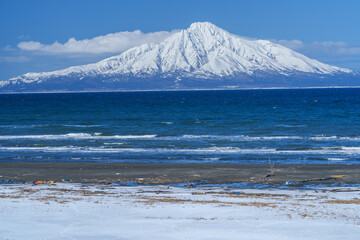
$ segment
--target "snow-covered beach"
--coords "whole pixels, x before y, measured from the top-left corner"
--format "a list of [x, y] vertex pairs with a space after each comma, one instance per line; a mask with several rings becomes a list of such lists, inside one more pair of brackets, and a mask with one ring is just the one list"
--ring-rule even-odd
[[191, 188], [162, 185], [152, 186], [129, 186], [70, 183], [36, 184], [0, 184], [0, 239], [278, 239], [360, 239], [360, 187], [330, 187], [307, 189], [294, 189], [282, 190], [277, 188], [257, 189], [238, 189], [223, 187], [199, 187]]

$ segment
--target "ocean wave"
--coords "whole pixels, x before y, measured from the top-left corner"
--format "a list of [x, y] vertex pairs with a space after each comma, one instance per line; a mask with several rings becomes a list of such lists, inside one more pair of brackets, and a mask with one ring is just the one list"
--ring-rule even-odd
[[210, 161], [218, 161], [221, 159], [219, 158], [209, 157], [207, 158], [203, 158], [203, 160]]
[[96, 133], [92, 134], [86, 133], [67, 133], [69, 134], [48, 135], [4, 135], [0, 136], [0, 140], [24, 139], [29, 139], [50, 140], [64, 140], [71, 139], [76, 140], [76, 139], [80, 140], [89, 139], [145, 139], [154, 138], [158, 135], [120, 135], [106, 136], [102, 136], [101, 133]]
[[205, 139], [228, 140], [254, 141], [259, 140], [271, 140], [294, 139], [301, 139], [301, 137], [291, 136], [286, 136], [256, 137], [252, 137], [241, 135], [228, 136], [222, 135], [193, 135], [171, 136], [159, 136], [155, 134], [141, 135], [121, 135], [103, 136], [102, 133], [92, 133], [94, 134], [86, 133], [66, 133], [68, 134], [46, 135], [4, 135], [0, 136], [0, 140], [23, 139], [36, 139], [53, 140], [76, 139], [137, 139], [141, 139], [164, 140], [182, 140]]
[[307, 127], [306, 126], [308, 125], [292, 125], [284, 124], [275, 125], [278, 127], [291, 128]]
[[332, 161], [344, 161], [348, 159], [346, 158], [334, 158], [331, 157], [327, 158], [327, 160]]
[[105, 142], [104, 145], [122, 145], [127, 144], [122, 142], [117, 142], [109, 143]]
[[340, 146], [338, 147], [323, 147], [310, 149], [298, 150], [278, 150], [277, 153], [292, 154], [332, 154], [351, 155], [356, 155], [360, 154], [360, 147], [350, 147]]
[[161, 124], [172, 125], [174, 123], [172, 122], [161, 122]]
[[316, 137], [311, 137], [308, 139], [318, 141], [324, 141], [339, 140], [356, 141], [360, 141], [360, 137], [358, 136], [351, 136], [353, 137], [347, 136], [314, 136]]
[[93, 147], [87, 147], [65, 146], [60, 147], [0, 147], [0, 151], [24, 151], [47, 152], [66, 152], [99, 153], [122, 153], [131, 152], [142, 153], [140, 152], [147, 153], [191, 153], [193, 154], [198, 153], [202, 154], [203, 153], [215, 153], [213, 154], [220, 153], [249, 153], [254, 151], [268, 153], [268, 151], [275, 151], [275, 149], [242, 149], [235, 147], [216, 147], [193, 149], [188, 149], [166, 148], [115, 148]]
[[83, 128], [87, 128], [100, 127], [104, 125], [89, 125], [73, 124], [64, 124], [60, 126], [69, 127]]
[[299, 139], [303, 139], [303, 137], [297, 136], [257, 136], [235, 135], [188, 135], [184, 135], [179, 138], [186, 139], [202, 139], [200, 138], [207, 139], [211, 139], [226, 140], [255, 141], [259, 141], [278, 140], [284, 140]]
[[66, 146], [59, 147], [0, 147], [0, 151], [17, 152], [63, 152], [86, 153], [137, 153], [160, 154], [195, 154], [199, 155], [204, 154], [257, 154], [283, 154], [298, 155], [309, 154], [350, 155], [360, 155], [360, 147], [326, 147], [313, 149], [293, 150], [282, 150], [270, 148], [258, 148], [250, 149], [234, 147], [219, 147], [197, 148], [193, 149], [189, 148], [130, 148], [88, 147]]
[[292, 136], [259, 136], [237, 135], [190, 135], [168, 136], [160, 136], [157, 134], [133, 135], [104, 135], [100, 132], [95, 133], [74, 133], [60, 134], [38, 135], [0, 135], [0, 140], [28, 139], [41, 140], [84, 140], [89, 139], [112, 140], [116, 139], [129, 140], [146, 140], [169, 141], [192, 141], [201, 140], [234, 141], [275, 141], [290, 140], [325, 141], [360, 141], [360, 137], [354, 136], [316, 136], [312, 137]]
[[[157, 135], [156, 134], [152, 134], [150, 135], [117, 135], [113, 136], [115, 140], [116, 139], [152, 139], [157, 137]], [[109, 137], [111, 137], [110, 135]]]
[[308, 139], [318, 141], [331, 140], [335, 140], [339, 138], [336, 136], [314, 136], [316, 137], [311, 137]]
[[24, 125], [17, 125], [13, 124], [15, 125], [0, 125], [0, 128], [6, 128], [21, 129], [30, 128], [45, 127], [50, 126], [47, 124], [40, 124]]
[[330, 141], [334, 140], [351, 141], [360, 141], [360, 137], [346, 136], [316, 136], [312, 137], [294, 136], [257, 136], [237, 135], [184, 135], [180, 136], [162, 137], [158, 137], [160, 140], [161, 138], [171, 140], [202, 139], [213, 139], [218, 140], [241, 141], [261, 141], [284, 140], [302, 140], [321, 141], [325, 141], [329, 140]]
[[22, 125], [18, 125], [15, 124], [11, 125], [0, 125], [0, 128], [4, 128], [21, 129], [29, 129], [34, 128], [49, 127], [68, 127], [83, 128], [87, 128], [100, 127], [104, 125], [90, 125], [72, 124], [64, 124], [56, 125], [50, 124], [52, 125], [46, 124], [38, 124]]

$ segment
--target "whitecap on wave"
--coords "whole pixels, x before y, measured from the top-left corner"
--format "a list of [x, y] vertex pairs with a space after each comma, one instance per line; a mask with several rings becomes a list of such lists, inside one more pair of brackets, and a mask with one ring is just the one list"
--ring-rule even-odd
[[360, 141], [360, 137], [356, 136], [322, 136], [323, 135], [319, 136], [311, 137], [308, 139], [318, 141], [323, 141], [338, 140], [355, 141]]
[[96, 133], [92, 134], [86, 133], [67, 133], [69, 134], [48, 135], [4, 135], [0, 136], [0, 140], [22, 139], [29, 139], [50, 140], [56, 140], [73, 139], [73, 140], [80, 139], [78, 140], [87, 139], [145, 139], [154, 138], [158, 135], [122, 135], [106, 136], [102, 136], [101, 133]]
[[327, 158], [327, 160], [332, 161], [344, 161], [348, 159], [344, 158], [336, 158], [331, 157]]
[[16, 152], [20, 151], [27, 152], [66, 152], [89, 153], [137, 153], [160, 154], [208, 154], [260, 154], [258, 155], [267, 154], [289, 154], [296, 155], [311, 154], [350, 155], [360, 155], [360, 147], [326, 147], [313, 149], [297, 150], [283, 150], [268, 148], [253, 148], [223, 147], [193, 148], [125, 148], [97, 147], [85, 147], [69, 146], [53, 147], [47, 146], [49, 147], [0, 147], [0, 151]]

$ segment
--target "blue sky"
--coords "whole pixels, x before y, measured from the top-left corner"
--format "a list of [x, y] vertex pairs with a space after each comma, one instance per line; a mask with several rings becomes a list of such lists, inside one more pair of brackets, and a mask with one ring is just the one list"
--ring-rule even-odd
[[234, 34], [255, 38], [271, 40], [282, 44], [308, 56], [329, 64], [360, 70], [360, 0], [354, 0], [339, 1], [309, 0], [290, 1], [286, 0], [258, 0], [238, 1], [184, 0], [180, 1], [170, 0], [136, 0], [126, 1], [104, 0], [34, 0], [30, 1], [10, 0], [0, 0], [0, 81], [29, 72], [50, 71], [76, 65], [91, 63], [113, 55], [118, 54], [132, 46], [148, 41], [157, 42], [170, 35], [172, 31], [187, 28], [192, 22], [203, 21], [208, 21]]

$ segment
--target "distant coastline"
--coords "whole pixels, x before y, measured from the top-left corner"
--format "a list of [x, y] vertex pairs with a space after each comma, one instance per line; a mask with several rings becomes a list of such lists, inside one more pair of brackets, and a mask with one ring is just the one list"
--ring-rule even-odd
[[0, 95], [11, 94], [55, 94], [60, 93], [58, 94], [65, 93], [115, 93], [120, 92], [118, 93], [125, 92], [183, 92], [206, 91], [235, 91], [240, 90], [238, 91], [255, 90], [295, 90], [300, 89], [298, 90], [309, 89], [359, 89], [360, 85], [358, 86], [334, 86], [302, 87], [281, 87], [247, 88], [216, 88], [202, 89], [204, 88], [198, 89], [163, 89], [165, 90], [160, 89], [138, 90], [109, 90], [103, 91], [105, 90], [98, 91], [94, 90], [84, 91], [51, 91], [29, 92], [0, 92]]

